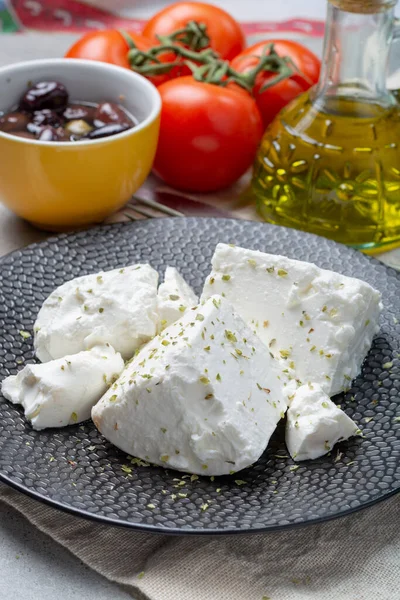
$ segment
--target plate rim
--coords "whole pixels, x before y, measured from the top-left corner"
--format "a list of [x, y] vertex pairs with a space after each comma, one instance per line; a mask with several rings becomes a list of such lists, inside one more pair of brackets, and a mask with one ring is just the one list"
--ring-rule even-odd
[[38, 502], [41, 502], [53, 508], [68, 514], [101, 524], [123, 528], [149, 534], [161, 534], [175, 536], [205, 536], [209, 535], [220, 536], [263, 534], [315, 525], [338, 519], [369, 508], [394, 496], [400, 492], [400, 486], [367, 502], [338, 513], [298, 522], [260, 527], [248, 528], [207, 529], [165, 528], [161, 526], [150, 525], [115, 519], [89, 512], [47, 497], [33, 490], [29, 490], [22, 485], [11, 480], [0, 471], [0, 481]]
[[[370, 262], [377, 264], [397, 275], [400, 281], [400, 271], [389, 265], [377, 259], [376, 255], [363, 253], [362, 251], [349, 245], [344, 244], [317, 234], [264, 221], [256, 221], [248, 218], [204, 216], [190, 216], [176, 217], [168, 216], [162, 218], [162, 222], [170, 222], [178, 220], [183, 221], [193, 221], [204, 220], [234, 222], [246, 223], [271, 228], [289, 231], [294, 231], [308, 237], [321, 239], [330, 244], [342, 248], [347, 248], [348, 251], [364, 257]], [[70, 236], [74, 236], [95, 230], [105, 230], [129, 227], [136, 227], [155, 222], [161, 218], [151, 218], [140, 219], [136, 221], [125, 221], [113, 223], [100, 223], [89, 228], [79, 229], [63, 232], [43, 232], [50, 234], [47, 238], [33, 242], [19, 248], [16, 248], [0, 256], [0, 264], [8, 258], [19, 252], [44, 245]]]
[[[205, 529], [166, 527], [112, 518], [87, 511], [48, 497], [13, 480], [0, 470], [0, 482], [37, 501], [62, 512], [100, 524], [127, 529], [149, 534], [177, 536], [221, 536], [263, 534], [271, 532], [282, 531], [320, 524], [347, 516], [362, 510], [367, 509], [400, 493], [400, 485], [388, 491], [381, 490], [376, 497], [366, 502], [339, 512], [301, 521], [277, 525], [266, 525], [261, 527], [217, 529], [213, 528]], [[106, 231], [112, 229], [133, 228], [159, 220], [155, 219], [145, 219], [134, 222], [126, 222], [102, 224], [86, 229], [52, 234], [44, 239], [10, 251], [0, 257], [0, 267], [9, 258], [16, 254], [26, 250], [39, 248], [51, 243], [56, 243], [60, 240], [95, 230]], [[255, 221], [248, 219], [217, 217], [187, 216], [178, 218], [182, 221], [195, 221], [202, 220], [246, 223], [259, 226], [266, 225], [270, 228], [294, 231], [308, 237], [321, 238], [330, 244], [363, 255], [369, 262], [377, 264], [396, 276], [400, 281], [400, 272], [379, 260], [373, 256], [362, 253], [356, 249], [312, 233], [307, 232], [260, 221]], [[177, 217], [164, 217], [163, 221], [176, 221]]]

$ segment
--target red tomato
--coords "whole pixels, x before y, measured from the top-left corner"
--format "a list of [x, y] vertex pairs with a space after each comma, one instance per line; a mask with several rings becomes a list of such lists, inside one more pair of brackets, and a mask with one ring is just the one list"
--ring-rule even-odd
[[148, 37], [156, 40], [156, 36], [169, 34], [186, 26], [189, 21], [193, 20], [207, 25], [207, 33], [210, 39], [210, 47], [220, 54], [223, 59], [231, 60], [245, 48], [245, 39], [243, 31], [237, 21], [225, 11], [218, 7], [202, 2], [177, 2], [160, 11], [148, 21], [143, 30], [143, 34]]
[[233, 86], [228, 88], [196, 81], [193, 77], [188, 76], [172, 80], [158, 87], [162, 100], [161, 126], [159, 143], [154, 166], [155, 173], [170, 185], [178, 189], [199, 192], [207, 192], [219, 190], [232, 184], [250, 167], [254, 159], [263, 130], [261, 117], [254, 101], [248, 93]]
[[[80, 58], [104, 62], [131, 69], [127, 56], [129, 49], [128, 43], [123, 36], [118, 30], [100, 30], [87, 33], [71, 46], [65, 55], [66, 58]], [[128, 33], [139, 50], [147, 50], [155, 45], [154, 42], [143, 36], [135, 33], [129, 32]], [[164, 82], [170, 79], [171, 75], [157, 75], [148, 77], [155, 85], [159, 85]], [[159, 57], [160, 60], [165, 61], [173, 59], [173, 55], [166, 54]]]
[[305, 76], [294, 75], [290, 78], [283, 81], [260, 93], [262, 86], [275, 74], [268, 72], [259, 73], [253, 92], [265, 126], [269, 125], [282, 108], [298, 95], [307, 90], [318, 81], [320, 70], [320, 60], [308, 49], [296, 41], [278, 40], [265, 40], [248, 48], [235, 58], [230, 65], [239, 72], [244, 73], [255, 67], [266, 45], [273, 43], [276, 51], [282, 57], [286, 56], [290, 57], [295, 65]]

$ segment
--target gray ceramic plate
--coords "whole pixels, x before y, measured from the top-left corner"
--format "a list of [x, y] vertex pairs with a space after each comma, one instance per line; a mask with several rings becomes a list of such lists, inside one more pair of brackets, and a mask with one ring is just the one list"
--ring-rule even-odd
[[330, 519], [370, 505], [391, 495], [400, 489], [400, 322], [400, 274], [348, 248], [309, 234], [264, 224], [224, 219], [174, 218], [100, 227], [70, 235], [62, 235], [13, 253], [0, 261], [0, 377], [7, 376], [33, 360], [32, 338], [25, 340], [19, 334], [20, 329], [31, 331], [38, 309], [48, 294], [57, 286], [75, 276], [123, 266], [136, 261], [148, 261], [162, 273], [166, 265], [175, 265], [199, 293], [210, 266], [210, 260], [217, 242], [222, 241], [314, 262], [320, 266], [365, 279], [382, 292], [385, 306], [381, 321], [381, 329], [365, 362], [362, 372], [349, 392], [336, 398], [349, 415], [358, 422], [365, 435], [337, 446], [329, 456], [295, 466], [285, 449], [283, 424], [278, 428], [262, 458], [250, 468], [235, 476], [191, 480], [176, 472], [132, 464], [127, 456], [105, 441], [90, 422], [58, 430], [33, 431], [19, 410], [0, 397], [0, 479], [39, 500], [81, 516], [151, 532], [207, 534], [259, 532]]

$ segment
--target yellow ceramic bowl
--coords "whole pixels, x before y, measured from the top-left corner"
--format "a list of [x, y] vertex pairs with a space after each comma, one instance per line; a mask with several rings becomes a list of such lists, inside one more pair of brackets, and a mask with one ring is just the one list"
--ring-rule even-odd
[[45, 142], [21, 138], [0, 131], [0, 200], [19, 216], [44, 229], [58, 231], [100, 222], [107, 216], [124, 205], [145, 180], [151, 169], [158, 140], [161, 100], [157, 89], [145, 78], [128, 70], [104, 63], [74, 59], [48, 59], [20, 63], [0, 69], [0, 110], [7, 111], [15, 106], [28, 85], [43, 80], [55, 80], [65, 84], [70, 94], [70, 100], [92, 102], [109, 101], [119, 103], [138, 119], [139, 123], [135, 128], [108, 138], [75, 142]]

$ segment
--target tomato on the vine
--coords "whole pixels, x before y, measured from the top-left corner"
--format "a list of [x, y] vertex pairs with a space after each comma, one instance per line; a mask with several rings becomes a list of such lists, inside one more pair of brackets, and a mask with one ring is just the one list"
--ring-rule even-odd
[[277, 74], [270, 72], [261, 72], [257, 77], [253, 92], [265, 126], [271, 122], [283, 107], [300, 94], [308, 89], [318, 81], [321, 63], [317, 56], [304, 46], [296, 41], [282, 40], [277, 39], [259, 42], [243, 51], [240, 55], [236, 56], [231, 63], [232, 68], [241, 73], [246, 73], [255, 67], [259, 63], [259, 58], [263, 53], [266, 46], [273, 44], [276, 52], [282, 57], [289, 57], [302, 75], [296, 73], [289, 78], [276, 84], [262, 92], [261, 89], [266, 82]]
[[[87, 33], [71, 46], [64, 56], [67, 58], [79, 58], [104, 62], [131, 69], [128, 59], [129, 45], [121, 32], [117, 30], [100, 30]], [[140, 34], [131, 32], [127, 32], [135, 45], [139, 50], [146, 51], [155, 45], [153, 41]], [[163, 74], [159, 75], [148, 76], [148, 79], [153, 82], [157, 86], [171, 78], [174, 74]], [[163, 62], [169, 61], [175, 57], [171, 54], [164, 53], [159, 59]]]
[[224, 10], [216, 6], [201, 2], [178, 2], [165, 8], [157, 13], [148, 21], [143, 30], [143, 35], [156, 40], [158, 35], [167, 35], [186, 26], [190, 20], [206, 25], [211, 47], [224, 59], [231, 60], [245, 48], [245, 39], [243, 31], [238, 22]]
[[249, 94], [236, 86], [224, 87], [196, 81], [192, 76], [186, 76], [166, 82], [158, 88], [162, 99], [161, 125], [159, 142], [154, 167], [155, 173], [170, 185], [178, 189], [199, 192], [216, 191], [232, 184], [252, 165], [263, 131], [262, 120], [256, 104]]

